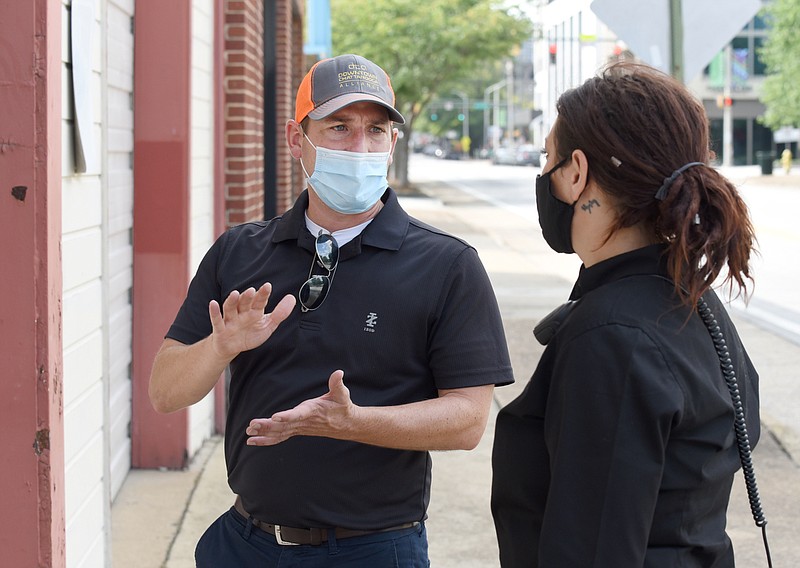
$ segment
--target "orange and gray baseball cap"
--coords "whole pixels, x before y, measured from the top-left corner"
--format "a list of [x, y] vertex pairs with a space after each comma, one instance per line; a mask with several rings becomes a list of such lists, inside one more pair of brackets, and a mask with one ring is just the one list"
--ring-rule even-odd
[[386, 108], [391, 120], [401, 124], [405, 122], [403, 116], [394, 108], [395, 98], [389, 77], [384, 70], [374, 63], [358, 55], [348, 54], [319, 61], [314, 64], [302, 81], [297, 93], [295, 121], [300, 122], [307, 116], [315, 120], [322, 119], [344, 107], [357, 102], [367, 101], [376, 103]]

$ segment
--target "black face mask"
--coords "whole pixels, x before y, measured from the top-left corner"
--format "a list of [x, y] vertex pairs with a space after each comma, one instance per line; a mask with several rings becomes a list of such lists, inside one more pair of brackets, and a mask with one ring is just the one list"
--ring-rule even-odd
[[574, 212], [574, 204], [569, 204], [562, 201], [553, 196], [550, 187], [550, 180], [551, 174], [566, 163], [570, 158], [565, 158], [559, 162], [547, 172], [536, 176], [536, 197], [539, 221], [543, 236], [550, 247], [555, 251], [561, 253], [574, 253], [571, 241], [571, 229]]

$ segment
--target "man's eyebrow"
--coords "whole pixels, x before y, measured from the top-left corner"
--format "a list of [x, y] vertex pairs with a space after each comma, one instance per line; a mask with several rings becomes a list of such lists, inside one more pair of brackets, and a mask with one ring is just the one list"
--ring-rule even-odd
[[[329, 122], [352, 123], [359, 118], [350, 112], [340, 110], [320, 120], [322, 122]], [[366, 122], [372, 125], [378, 125], [382, 126], [391, 122], [388, 117], [388, 113], [384, 114], [379, 111], [366, 117]]]
[[327, 116], [322, 119], [321, 118], [321, 122], [353, 122], [355, 119], [351, 116], [345, 114], [335, 113], [332, 114]]
[[[354, 124], [361, 123], [355, 117], [337, 117], [332, 115], [319, 121], [323, 127], [328, 127], [339, 124], [352, 128]], [[367, 118], [364, 122], [364, 127], [369, 128], [373, 128], [377, 127], [383, 129], [391, 129], [391, 121], [383, 117], [375, 117], [373, 118]]]

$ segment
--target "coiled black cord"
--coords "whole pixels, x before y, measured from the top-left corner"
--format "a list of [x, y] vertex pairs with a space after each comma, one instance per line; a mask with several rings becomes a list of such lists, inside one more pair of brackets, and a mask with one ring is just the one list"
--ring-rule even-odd
[[734, 426], [738, 449], [751, 511], [756, 525], [762, 529], [762, 535], [769, 568], [773, 568], [766, 530], [767, 522], [763, 513], [757, 487], [756, 479], [752, 461], [751, 448], [747, 432], [743, 407], [733, 365], [726, 342], [718, 323], [705, 300], [701, 297], [698, 301], [697, 306], [699, 315], [709, 331], [719, 358], [722, 372], [733, 402], [735, 414]]

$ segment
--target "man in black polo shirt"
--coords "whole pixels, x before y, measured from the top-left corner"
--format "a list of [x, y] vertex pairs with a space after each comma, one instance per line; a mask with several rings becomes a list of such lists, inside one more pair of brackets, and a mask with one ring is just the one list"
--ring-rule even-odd
[[287, 122], [286, 137], [292, 156], [300, 161], [311, 188], [301, 194], [292, 209], [271, 221], [247, 223], [225, 232], [205, 256], [154, 363], [150, 386], [151, 403], [161, 412], [170, 412], [198, 402], [210, 391], [227, 365], [232, 369], [225, 446], [229, 484], [237, 495], [236, 504], [207, 530], [196, 548], [198, 567], [246, 566], [428, 566], [425, 520], [430, 493], [431, 466], [429, 450], [474, 449], [486, 426], [494, 386], [514, 381], [493, 289], [473, 247], [407, 216], [385, 179], [398, 133], [391, 123], [405, 121], [396, 108], [389, 78], [380, 67], [358, 55], [344, 55], [316, 63], [298, 88], [295, 120]]

